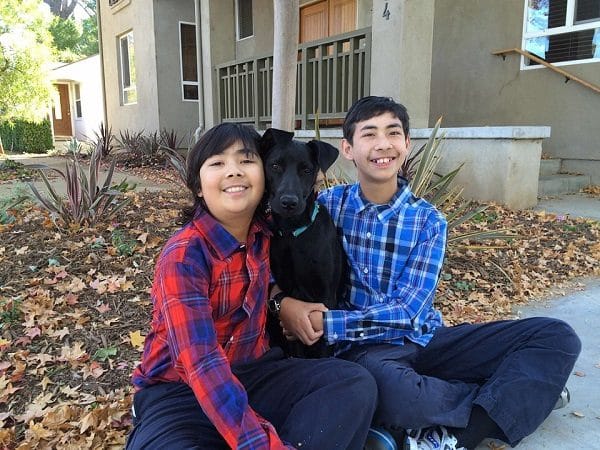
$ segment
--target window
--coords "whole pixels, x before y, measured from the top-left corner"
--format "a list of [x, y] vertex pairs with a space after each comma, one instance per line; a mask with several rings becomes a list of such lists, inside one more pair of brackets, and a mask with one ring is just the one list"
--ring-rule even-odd
[[252, 5], [252, 0], [236, 0], [236, 9], [237, 31], [237, 39], [240, 40], [249, 37], [253, 35], [253, 28]]
[[137, 102], [136, 79], [136, 74], [134, 60], [134, 44], [133, 33], [129, 32], [119, 38], [120, 67], [121, 95], [121, 100], [123, 105], [133, 104]]
[[[525, 0], [525, 16], [523, 48], [551, 63], [595, 62], [600, 60], [600, 0]], [[525, 64], [529, 66], [535, 66], [539, 64], [526, 59]]]
[[81, 101], [80, 84], [78, 83], [74, 85], [75, 99], [75, 108], [76, 118], [82, 118], [82, 108]]
[[197, 66], [196, 43], [196, 28], [194, 24], [180, 23], [180, 44], [182, 87], [184, 100], [198, 100], [198, 79]]

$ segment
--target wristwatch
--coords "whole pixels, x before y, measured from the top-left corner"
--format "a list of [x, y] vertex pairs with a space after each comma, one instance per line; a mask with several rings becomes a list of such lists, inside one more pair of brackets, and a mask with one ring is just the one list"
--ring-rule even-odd
[[283, 292], [279, 292], [276, 294], [268, 300], [268, 308], [270, 312], [276, 316], [279, 316], [280, 311], [281, 307], [281, 303], [282, 299], [286, 296]]

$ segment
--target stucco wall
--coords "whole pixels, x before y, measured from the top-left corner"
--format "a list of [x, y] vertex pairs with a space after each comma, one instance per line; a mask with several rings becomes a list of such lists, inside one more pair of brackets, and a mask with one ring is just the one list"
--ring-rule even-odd
[[[148, 1], [140, 2], [132, 0], [127, 4], [127, 0], [122, 0], [126, 6], [110, 8], [107, 1], [99, 2], [102, 25], [102, 39], [105, 81], [106, 109], [109, 125], [115, 133], [123, 129], [136, 130], [154, 130], [159, 127], [154, 22], [154, 7]], [[133, 29], [136, 73], [137, 103], [129, 105], [122, 105], [119, 78], [118, 51], [118, 37]]]
[[[429, 120], [429, 98], [434, 9], [434, 0], [398, 0], [394, 2], [387, 2], [383, 0], [373, 0], [373, 10], [370, 91], [372, 95], [390, 96], [402, 103], [409, 109], [412, 124], [416, 127], [427, 127]], [[383, 15], [386, 10], [390, 15]]]
[[161, 37], [156, 40], [156, 53], [158, 96], [158, 111], [160, 128], [173, 129], [177, 131], [180, 138], [194, 132], [198, 124], [198, 101], [183, 100], [183, 96], [181, 84], [181, 67], [179, 26], [180, 22], [195, 23], [194, 2], [187, 0], [156, 1], [155, 21], [156, 36]]
[[[431, 126], [439, 116], [444, 115], [443, 126], [514, 125], [546, 125], [552, 127], [552, 136], [543, 142], [543, 152], [548, 155], [567, 159], [562, 167], [567, 169], [579, 160], [589, 160], [577, 165], [579, 171], [596, 176], [595, 182], [600, 184], [600, 145], [596, 134], [600, 120], [600, 95], [573, 82], [565, 84], [563, 77], [546, 69], [520, 70], [520, 56], [511, 54], [505, 60], [490, 53], [494, 50], [521, 46], [524, 0], [436, 0], [434, 28], [430, 110], [429, 121]], [[592, 83], [600, 84], [600, 62], [563, 66], [562, 68]]]

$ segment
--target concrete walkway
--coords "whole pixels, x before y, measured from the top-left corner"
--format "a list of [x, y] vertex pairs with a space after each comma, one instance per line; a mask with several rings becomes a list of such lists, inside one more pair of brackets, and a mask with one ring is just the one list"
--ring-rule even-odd
[[[553, 412], [535, 433], [524, 439], [518, 447], [519, 450], [555, 450], [600, 449], [600, 327], [597, 322], [600, 318], [600, 277], [583, 281], [576, 286], [565, 290], [564, 295], [560, 295], [544, 300], [537, 300], [518, 308], [516, 312], [521, 317], [546, 316], [565, 320], [576, 330], [582, 342], [582, 351], [567, 385], [571, 393], [571, 403], [564, 408]], [[600, 199], [578, 194], [540, 200], [536, 209], [576, 217], [585, 217], [595, 220], [600, 220]], [[138, 189], [158, 190], [174, 186], [168, 183], [158, 183], [122, 173], [115, 173], [113, 180], [118, 183], [125, 177], [131, 182], [138, 183]], [[11, 156], [11, 159], [19, 160], [25, 164], [38, 163], [47, 164], [64, 170], [64, 158]], [[0, 184], [0, 197], [7, 195], [13, 188], [12, 183]], [[502, 444], [485, 442], [476, 450], [490, 450], [490, 448], [502, 448]], [[56, 180], [57, 187], [61, 184]]]
[[[112, 184], [117, 184], [126, 178], [129, 184], [136, 184], [136, 191], [138, 192], [146, 190], [151, 191], [157, 191], [177, 186], [166, 180], [163, 184], [155, 181], [146, 180], [142, 177], [122, 172], [115, 170], [112, 179]], [[26, 165], [33, 164], [43, 164], [60, 170], [65, 172], [65, 157], [50, 157], [46, 155], [28, 155], [9, 155], [9, 159], [19, 162]], [[16, 185], [25, 185], [28, 194], [30, 191], [26, 183], [16, 182], [0, 183], [0, 198], [5, 198], [14, 195], [14, 190]], [[61, 177], [50, 174], [54, 177], [50, 180], [52, 185], [60, 195], [66, 194], [66, 186]], [[33, 183], [42, 194], [46, 195], [46, 188], [42, 180]], [[103, 184], [107, 173], [107, 169], [100, 169], [99, 179], [98, 183]]]

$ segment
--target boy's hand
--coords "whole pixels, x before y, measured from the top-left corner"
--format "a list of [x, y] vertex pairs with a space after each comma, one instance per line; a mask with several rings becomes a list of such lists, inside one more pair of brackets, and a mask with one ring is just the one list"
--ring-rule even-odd
[[322, 312], [328, 311], [327, 307], [321, 303], [312, 303], [306, 302], [290, 297], [285, 297], [281, 303], [280, 315], [279, 316], [282, 326], [287, 333], [296, 337], [303, 343], [310, 346], [317, 342], [319, 338], [323, 335], [323, 325]]

